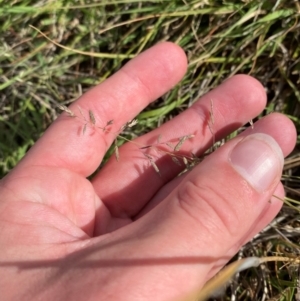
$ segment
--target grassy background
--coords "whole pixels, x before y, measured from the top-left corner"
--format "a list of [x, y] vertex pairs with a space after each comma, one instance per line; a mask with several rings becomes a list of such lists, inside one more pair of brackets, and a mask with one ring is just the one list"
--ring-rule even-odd
[[[300, 61], [299, 57], [300, 47], [300, 3], [290, 0], [265, 1], [253, 0], [238, 1], [196, 0], [160, 0], [146, 1], [128, 0], [62, 1], [0, 0], [0, 91], [0, 177], [4, 176], [22, 157], [57, 116], [56, 104], [66, 105], [78, 98], [84, 91], [106, 79], [132, 57], [161, 40], [173, 41], [185, 49], [189, 60], [188, 72], [182, 82], [139, 115], [139, 124], [135, 129], [134, 135], [139, 135], [159, 125], [185, 109], [200, 96], [219, 84], [226, 78], [237, 73], [248, 73], [260, 80], [266, 88], [269, 103], [262, 115], [275, 111], [284, 113], [293, 120], [299, 132], [300, 93], [299, 89]], [[285, 205], [275, 224], [257, 237], [240, 252], [239, 257], [254, 255], [258, 256], [286, 252], [297, 255], [300, 230], [298, 206], [300, 192], [299, 169], [300, 160], [299, 153], [300, 135], [294, 152], [286, 161], [283, 179], [286, 188], [289, 205]], [[228, 290], [222, 300], [296, 300], [299, 267], [290, 265], [281, 267], [270, 265], [240, 274]], [[84, 55], [54, 45], [28, 25], [35, 26], [57, 42], [74, 49], [95, 54]]]

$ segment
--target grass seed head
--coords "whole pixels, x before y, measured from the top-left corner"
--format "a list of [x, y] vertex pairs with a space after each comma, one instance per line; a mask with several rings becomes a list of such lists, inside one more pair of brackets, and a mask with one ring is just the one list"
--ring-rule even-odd
[[76, 116], [73, 111], [72, 111], [67, 107], [63, 105], [59, 104], [56, 106], [62, 111], [66, 112], [70, 117], [74, 117]]
[[92, 110], [89, 110], [89, 115], [90, 121], [94, 126], [96, 124], [96, 120]]

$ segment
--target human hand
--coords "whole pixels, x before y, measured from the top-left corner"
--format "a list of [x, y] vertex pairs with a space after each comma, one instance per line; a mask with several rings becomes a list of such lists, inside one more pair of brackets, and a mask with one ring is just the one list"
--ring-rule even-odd
[[[154, 154], [161, 176], [156, 173], [135, 143], [128, 143], [120, 148], [120, 163], [112, 157], [90, 182], [87, 178], [97, 169], [104, 155], [115, 138], [118, 129], [150, 103], [173, 87], [184, 75], [187, 66], [185, 54], [178, 46], [170, 43], [160, 43], [132, 60], [113, 76], [78, 99], [70, 108], [73, 112], [80, 106], [83, 112], [93, 111], [98, 124], [104, 124], [110, 120], [114, 121], [110, 134], [89, 126], [82, 136], [82, 125], [77, 118], [71, 118], [64, 113], [51, 126], [13, 171], [0, 182], [0, 285], [2, 300], [170, 300], [187, 294], [193, 289], [202, 285], [211, 277], [250, 239], [270, 222], [281, 208], [282, 202], [271, 195], [283, 198], [284, 192], [280, 180], [284, 156], [290, 153], [295, 144], [296, 134], [293, 124], [285, 116], [275, 113], [267, 116], [210, 155], [201, 163], [180, 177], [176, 177], [182, 167], [175, 164], [170, 157], [160, 152]], [[196, 102], [192, 107], [159, 128], [135, 140], [140, 145], [154, 144], [160, 134], [165, 142], [190, 134], [196, 135], [184, 143], [181, 152], [201, 154], [211, 146], [212, 136], [208, 124], [211, 100], [214, 106], [214, 121], [213, 128], [216, 139], [220, 139], [258, 115], [265, 108], [266, 96], [263, 88], [253, 77], [238, 75], [228, 80]]]

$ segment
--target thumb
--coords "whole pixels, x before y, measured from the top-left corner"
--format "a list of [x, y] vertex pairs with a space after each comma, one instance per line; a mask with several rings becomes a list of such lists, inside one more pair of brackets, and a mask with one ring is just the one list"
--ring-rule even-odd
[[[284, 159], [281, 149], [275, 140], [267, 134], [258, 133], [232, 140], [206, 159], [194, 170], [190, 173], [180, 185], [167, 199], [165, 212], [172, 212], [168, 219], [165, 219], [165, 223], [169, 223], [170, 228], [176, 228], [177, 238], [188, 235], [191, 246], [195, 245], [195, 251], [208, 258], [223, 258], [224, 263], [234, 255], [249, 238], [249, 232], [254, 234], [262, 229], [257, 229], [258, 219], [261, 227], [266, 225], [277, 213], [282, 203], [274, 198], [270, 201], [274, 192], [280, 181]], [[277, 188], [280, 198], [283, 197], [282, 190]], [[271, 217], [265, 213], [271, 210]], [[262, 211], [266, 214], [261, 216]]]

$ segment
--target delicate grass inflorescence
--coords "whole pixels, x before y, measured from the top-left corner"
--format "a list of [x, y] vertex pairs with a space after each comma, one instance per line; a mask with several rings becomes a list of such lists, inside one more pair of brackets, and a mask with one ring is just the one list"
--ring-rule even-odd
[[[141, 145], [135, 142], [130, 140], [121, 134], [122, 132], [133, 127], [138, 123], [137, 119], [133, 119], [125, 124], [119, 129], [114, 133], [117, 133], [117, 136], [114, 142], [114, 149], [116, 160], [119, 161], [120, 157], [118, 143], [118, 139], [135, 144], [147, 159], [158, 175], [160, 175], [160, 171], [153, 157], [144, 151], [149, 149], [153, 149], [158, 152], [171, 156], [173, 162], [180, 166], [181, 166], [181, 160], [185, 166], [185, 172], [193, 166], [200, 162], [200, 159], [195, 155], [192, 152], [190, 156], [187, 156], [179, 153], [182, 146], [186, 140], [194, 138], [193, 134], [186, 135], [182, 137], [179, 137], [177, 141], [172, 141], [173, 145], [170, 141], [161, 142], [162, 135], [159, 135], [156, 144], [146, 145]], [[111, 133], [111, 127], [115, 121], [111, 120], [107, 121], [104, 127], [98, 126], [96, 118], [92, 110], [88, 110], [89, 119], [86, 118], [84, 113], [80, 107], [81, 106], [77, 106], [80, 115], [78, 115], [67, 107], [59, 104], [58, 107], [61, 111], [65, 112], [69, 117], [82, 119], [80, 120], [84, 123], [82, 131], [83, 136], [86, 132], [88, 124], [89, 125], [94, 128], [99, 129], [106, 133]], [[160, 146], [167, 146], [170, 151], [160, 148]], [[211, 118], [213, 118], [213, 114], [211, 114]]]
[[[191, 105], [194, 100], [219, 84], [224, 79], [237, 73], [247, 73], [259, 79], [266, 88], [269, 103], [262, 116], [274, 111], [285, 113], [300, 129], [299, 108], [300, 97], [299, 88], [299, 69], [300, 7], [298, 1], [283, 0], [279, 1], [257, 0], [244, 1], [154, 0], [150, 1], [132, 0], [105, 0], [76, 4], [72, 0], [60, 1], [37, 1], [34, 5], [29, 0], [11, 1], [3, 0], [0, 10], [1, 29], [0, 58], [0, 169], [1, 177], [14, 167], [58, 114], [53, 107], [60, 106], [71, 118], [80, 118], [83, 123], [83, 135], [89, 126], [108, 133], [114, 121], [99, 125], [92, 111], [73, 114], [67, 106], [89, 88], [105, 80], [123, 65], [127, 60], [161, 40], [171, 40], [186, 49], [189, 61], [189, 69], [183, 81], [170, 92], [149, 107], [138, 116], [139, 123], [133, 128], [126, 127], [108, 153], [107, 158], [113, 153], [121, 161], [118, 150], [122, 141], [129, 141], [165, 122]], [[300, 174], [299, 137], [296, 149], [286, 160], [282, 179], [287, 193], [284, 207], [275, 221], [241, 250], [235, 259], [278, 255], [299, 256], [299, 203]], [[280, 262], [276, 264], [264, 263], [256, 268], [240, 272], [229, 286], [222, 300], [296, 300], [299, 288], [299, 266]], [[164, 143], [175, 164], [190, 165], [196, 158], [178, 157], [174, 149], [184, 137], [179, 137], [177, 143]], [[209, 125], [212, 135], [214, 120], [211, 115]], [[143, 151], [152, 146], [136, 145]], [[46, 34], [56, 45], [46, 39], [41, 33]], [[164, 137], [158, 137], [157, 144], [162, 143]], [[211, 113], [215, 110], [211, 99]], [[153, 167], [151, 159], [145, 157]], [[34, 26], [40, 33], [29, 26]]]

